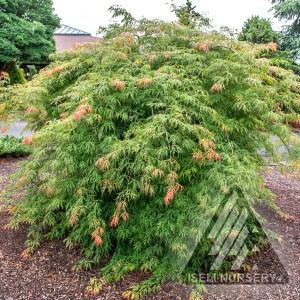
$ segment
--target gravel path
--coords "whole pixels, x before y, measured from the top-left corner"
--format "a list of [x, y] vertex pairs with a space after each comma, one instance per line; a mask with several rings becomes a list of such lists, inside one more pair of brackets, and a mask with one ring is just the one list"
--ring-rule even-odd
[[[7, 223], [8, 215], [0, 212], [0, 300], [39, 299], [73, 300], [82, 299], [91, 299], [106, 300], [122, 299], [122, 292], [131, 285], [145, 279], [145, 275], [139, 272], [134, 272], [121, 281], [104, 287], [100, 295], [96, 297], [85, 297], [85, 289], [91, 279], [99, 273], [99, 268], [95, 268], [91, 271], [75, 272], [71, 270], [75, 262], [81, 258], [78, 250], [67, 250], [62, 241], [46, 241], [33, 256], [25, 259], [19, 257], [23, 250], [26, 237], [26, 230], [25, 226], [16, 231], [4, 230], [3, 226]], [[291, 216], [287, 219], [280, 218], [265, 208], [260, 208], [261, 213], [270, 221], [268, 226], [284, 237], [284, 242], [280, 244], [272, 245], [289, 275], [289, 283], [280, 285], [220, 285], [208, 286], [208, 291], [203, 298], [212, 300], [221, 299], [250, 299], [265, 300], [300, 299], [300, 204], [300, 177], [285, 176], [278, 172], [274, 167], [266, 176], [266, 185], [278, 195], [277, 203], [283, 211]], [[148, 300], [161, 299], [187, 300], [191, 289], [189, 286], [175, 282], [164, 285], [158, 293], [144, 298]], [[7, 175], [15, 171], [18, 167], [17, 163], [20, 159], [0, 159], [0, 191], [7, 182]], [[261, 254], [259, 259], [264, 264], [273, 263], [272, 249]]]

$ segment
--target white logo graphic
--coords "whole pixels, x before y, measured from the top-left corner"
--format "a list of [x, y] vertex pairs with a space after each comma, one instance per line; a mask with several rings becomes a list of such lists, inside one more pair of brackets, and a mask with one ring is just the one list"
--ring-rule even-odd
[[210, 270], [219, 270], [224, 260], [227, 256], [236, 256], [236, 258], [231, 269], [232, 270], [239, 270], [246, 257], [249, 252], [248, 248], [244, 243], [249, 233], [245, 223], [249, 214], [245, 207], [240, 214], [236, 206], [236, 198], [232, 198], [225, 206], [217, 221], [211, 231], [208, 237], [215, 242], [209, 254], [210, 255], [217, 255], [217, 256]]

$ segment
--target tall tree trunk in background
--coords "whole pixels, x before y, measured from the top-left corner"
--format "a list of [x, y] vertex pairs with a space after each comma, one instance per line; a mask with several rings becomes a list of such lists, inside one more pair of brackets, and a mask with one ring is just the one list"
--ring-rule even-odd
[[1, 72], [5, 72], [9, 73], [9, 71], [13, 68], [14, 64], [14, 62], [5, 63], [1, 63], [0, 61], [0, 74]]

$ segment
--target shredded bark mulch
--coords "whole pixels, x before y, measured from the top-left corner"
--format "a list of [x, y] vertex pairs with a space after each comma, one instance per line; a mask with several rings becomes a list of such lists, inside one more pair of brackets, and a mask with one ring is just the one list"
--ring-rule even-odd
[[[26, 238], [27, 229], [24, 225], [16, 231], [2, 229], [8, 222], [9, 215], [0, 211], [0, 300], [43, 299], [89, 299], [108, 300], [122, 299], [122, 293], [132, 285], [139, 282], [148, 276], [140, 272], [134, 272], [128, 275], [124, 280], [104, 286], [99, 295], [91, 297], [86, 295], [86, 290], [91, 278], [99, 277], [100, 267], [96, 267], [89, 271], [82, 271], [76, 272], [71, 269], [77, 261], [81, 259], [80, 251], [67, 249], [62, 241], [46, 241], [35, 254], [28, 258], [21, 258]], [[288, 275], [288, 283], [281, 284], [247, 285], [236, 285], [220, 284], [207, 286], [207, 291], [204, 295], [204, 299], [266, 299], [300, 299], [300, 187], [300, 176], [285, 176], [274, 167], [270, 167], [270, 172], [266, 174], [266, 185], [278, 196], [276, 204], [287, 214], [287, 218], [281, 218], [265, 207], [260, 207], [259, 211], [269, 222], [270, 228], [283, 237], [282, 244], [269, 246], [254, 259], [256, 264], [266, 270], [279, 269], [277, 265], [282, 266]], [[163, 299], [188, 300], [192, 287], [176, 282], [172, 282], [164, 285], [158, 293], [145, 297], [146, 300]], [[0, 191], [9, 182], [8, 175], [18, 170], [18, 162], [24, 159], [8, 158], [0, 159]]]

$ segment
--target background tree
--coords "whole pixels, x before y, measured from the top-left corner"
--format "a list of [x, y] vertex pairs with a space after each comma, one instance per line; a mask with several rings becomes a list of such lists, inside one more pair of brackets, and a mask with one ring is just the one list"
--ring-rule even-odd
[[[157, 20], [142, 19], [140, 20], [135, 19], [133, 15], [125, 9], [118, 5], [113, 5], [107, 10], [112, 14], [112, 18], [116, 19], [120, 22], [115, 22], [106, 26], [100, 26], [98, 30], [98, 34], [103, 34], [107, 38], [111, 38], [119, 34], [124, 31], [130, 31], [134, 28], [139, 28], [139, 32], [137, 32], [135, 36], [138, 37], [140, 34], [144, 40], [147, 36], [151, 37], [155, 30], [155, 25], [161, 25], [161, 21]], [[179, 23], [185, 26], [192, 28], [202, 29], [205, 27], [210, 27], [210, 19], [201, 14], [196, 11], [196, 6], [193, 6], [192, 1], [187, 0], [185, 4], [181, 6], [176, 6], [172, 1], [171, 6], [172, 12], [174, 12], [176, 16]], [[147, 25], [149, 28], [148, 30]]]
[[273, 5], [273, 10], [275, 13], [275, 17], [281, 20], [286, 20], [291, 21], [289, 25], [284, 26], [284, 30], [282, 31], [282, 35], [281, 44], [284, 49], [288, 49], [292, 51], [292, 52], [296, 58], [300, 58], [300, 0], [272, 0]]
[[175, 12], [176, 16], [177, 17], [180, 24], [193, 28], [209, 27], [211, 26], [209, 18], [206, 17], [202, 14], [196, 11], [196, 6], [194, 6], [191, 0], [186, 0], [186, 3], [180, 6], [178, 6], [173, 3], [171, 5], [172, 11]]
[[44, 62], [48, 61], [49, 54], [55, 51], [53, 36], [53, 32], [59, 25], [60, 20], [53, 12], [53, 4], [52, 0], [0, 0], [0, 71], [8, 71], [12, 68], [15, 61], [29, 61]]
[[246, 41], [258, 44], [263, 43], [277, 42], [278, 40], [278, 35], [273, 29], [270, 20], [257, 16], [253, 16], [245, 22], [242, 28], [242, 30], [238, 37], [239, 41]]
[[[280, 51], [270, 51], [263, 54], [262, 53], [262, 57], [270, 58], [272, 60], [272, 64], [279, 66], [286, 69], [293, 70], [295, 73], [300, 74], [300, 67], [293, 58], [293, 54], [288, 50], [287, 51], [282, 33], [277, 33], [272, 27], [271, 21], [258, 16], [254, 16], [245, 22], [241, 32], [237, 38], [241, 41], [246, 41], [257, 44], [264, 43], [270, 43], [279, 42], [278, 49], [279, 47]], [[277, 48], [277, 45], [273, 46]]]
[[[112, 15], [113, 20], [114, 19], [119, 19], [119, 22], [116, 22], [112, 23], [107, 26], [99, 26], [98, 32], [96, 33], [100, 34], [104, 34], [105, 38], [110, 38], [119, 34], [125, 30], [136, 25], [137, 25], [137, 21], [132, 14], [125, 9], [118, 5], [112, 5], [108, 10]], [[140, 29], [144, 32], [147, 29], [145, 27], [144, 30]]]

